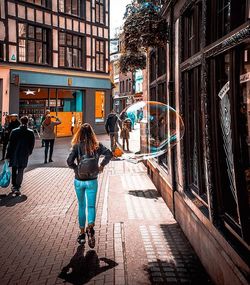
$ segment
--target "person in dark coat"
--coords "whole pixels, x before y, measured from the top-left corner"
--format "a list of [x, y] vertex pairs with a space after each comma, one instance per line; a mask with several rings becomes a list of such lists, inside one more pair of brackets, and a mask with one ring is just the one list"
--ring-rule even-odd
[[32, 153], [34, 147], [35, 141], [35, 137], [33, 131], [27, 128], [28, 120], [28, 116], [23, 116], [21, 119], [21, 126], [13, 130], [10, 135], [9, 142], [7, 149], [6, 159], [10, 160], [8, 165], [12, 167], [12, 190], [16, 195], [20, 195], [20, 189], [23, 179], [24, 170], [27, 166], [29, 157]]
[[108, 116], [105, 125], [105, 129], [108, 135], [110, 136], [111, 150], [114, 151], [116, 147], [116, 145], [118, 138], [118, 133], [119, 129], [118, 125], [119, 123], [119, 119], [114, 110], [113, 109], [109, 115]]

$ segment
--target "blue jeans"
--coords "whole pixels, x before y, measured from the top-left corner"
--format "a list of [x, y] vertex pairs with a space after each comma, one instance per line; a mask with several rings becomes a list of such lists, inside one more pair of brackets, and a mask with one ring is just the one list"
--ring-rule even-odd
[[74, 182], [75, 189], [78, 201], [78, 216], [79, 224], [80, 228], [85, 228], [86, 218], [86, 205], [87, 203], [88, 223], [89, 224], [94, 224], [96, 215], [96, 211], [95, 207], [96, 201], [96, 196], [98, 187], [98, 183], [96, 178], [95, 180], [82, 181], [75, 179]]

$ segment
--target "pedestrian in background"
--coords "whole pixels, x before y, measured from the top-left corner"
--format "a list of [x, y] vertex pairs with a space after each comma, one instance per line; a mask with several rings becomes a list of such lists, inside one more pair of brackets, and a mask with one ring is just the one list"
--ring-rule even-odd
[[24, 170], [27, 166], [29, 157], [32, 153], [35, 143], [35, 139], [34, 132], [27, 127], [28, 121], [28, 117], [24, 115], [21, 119], [21, 123], [20, 127], [13, 129], [10, 135], [8, 144], [6, 157], [9, 161], [9, 166], [12, 167], [12, 192], [16, 194], [16, 195], [20, 195], [20, 191], [21, 185], [23, 180]]
[[74, 114], [72, 111], [71, 125], [71, 131], [72, 137], [74, 134], [74, 130], [76, 122], [76, 119]]
[[114, 151], [116, 147], [116, 145], [118, 138], [118, 133], [119, 129], [118, 125], [119, 123], [119, 119], [114, 110], [112, 110], [110, 114], [108, 116], [105, 124], [105, 128], [107, 133], [110, 137], [110, 140], [111, 150]]
[[5, 121], [2, 132], [2, 136], [1, 138], [3, 146], [2, 151], [2, 160], [1, 158], [2, 162], [5, 158], [6, 151], [9, 140], [10, 132], [8, 128], [10, 123], [10, 117], [8, 114], [5, 118]]
[[16, 114], [11, 114], [10, 117], [10, 122], [8, 126], [9, 133], [11, 133], [12, 130], [18, 128], [20, 125], [20, 121], [18, 119], [18, 115]]
[[[75, 171], [75, 177], [74, 184], [78, 202], [78, 216], [80, 231], [78, 238], [78, 243], [83, 244], [85, 243], [85, 233], [87, 233], [88, 239], [88, 243], [91, 248], [94, 248], [95, 244], [95, 233], [94, 228], [95, 224], [96, 210], [95, 208], [98, 185], [97, 179], [98, 173], [103, 171], [104, 166], [108, 164], [112, 157], [111, 151], [104, 146], [99, 142], [98, 142], [95, 134], [90, 124], [86, 123], [81, 126], [72, 139], [72, 149], [68, 157], [67, 161], [67, 165]], [[87, 203], [88, 225], [85, 231], [86, 221], [86, 205]], [[104, 154], [104, 158], [99, 167], [99, 157]], [[86, 175], [80, 166], [84, 166]], [[97, 169], [93, 170], [93, 162]]]
[[[48, 163], [48, 150], [49, 152], [49, 162], [53, 162], [52, 158], [53, 154], [54, 145], [55, 137], [54, 127], [60, 124], [61, 124], [61, 120], [58, 117], [47, 115], [44, 121], [43, 121], [41, 129], [42, 129], [42, 134], [41, 136], [44, 141], [45, 147], [45, 157], [44, 162], [45, 164]], [[52, 121], [51, 118], [56, 118], [56, 121]]]
[[[40, 136], [42, 132], [42, 125], [44, 121], [45, 120], [47, 115], [50, 115], [50, 111], [51, 110], [47, 109], [41, 119], [41, 122], [40, 127], [41, 125], [40, 132]], [[44, 147], [45, 145], [43, 138], [42, 140], [42, 146], [40, 147]]]
[[130, 136], [129, 133], [130, 131], [129, 126], [126, 122], [125, 120], [122, 124], [122, 128], [121, 131], [120, 136], [122, 140], [123, 146], [123, 150], [125, 150], [125, 142], [127, 146], [127, 151], [129, 151], [129, 140]]

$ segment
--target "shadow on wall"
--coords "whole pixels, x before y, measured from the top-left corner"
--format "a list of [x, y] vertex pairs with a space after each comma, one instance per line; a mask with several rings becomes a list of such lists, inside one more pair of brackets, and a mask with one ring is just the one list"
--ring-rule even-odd
[[119, 264], [109, 259], [105, 258], [99, 258], [95, 250], [89, 250], [84, 257], [84, 251], [85, 249], [83, 244], [77, 247], [77, 251], [71, 259], [69, 264], [63, 268], [61, 272], [58, 277], [72, 284], [79, 285], [84, 284], [91, 280], [94, 277], [101, 273], [113, 268]]

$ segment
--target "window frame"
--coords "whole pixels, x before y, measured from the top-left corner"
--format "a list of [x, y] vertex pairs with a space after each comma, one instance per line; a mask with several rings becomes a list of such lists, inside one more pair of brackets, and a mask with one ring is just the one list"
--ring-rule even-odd
[[[21, 0], [26, 3], [27, 3], [41, 7], [51, 9], [52, 7], [52, 1], [54, 0], [40, 0], [41, 2], [41, 3], [40, 5], [39, 3], [35, 3], [36, 0], [28, 0], [30, 1], [26, 0]], [[43, 5], [42, 3], [46, 3], [44, 4]]]
[[[201, 114], [202, 110], [200, 94], [201, 94], [201, 66], [198, 66], [190, 70], [182, 72], [183, 92], [184, 103], [185, 109], [184, 107], [185, 130], [186, 133], [184, 137], [185, 155], [185, 167], [186, 171], [185, 176], [186, 176], [185, 181], [186, 185], [185, 190], [188, 193], [190, 193], [199, 199], [206, 208], [208, 208], [208, 199], [205, 186], [204, 176], [204, 162], [202, 157], [203, 151], [202, 137], [203, 135], [201, 131], [202, 129]], [[197, 185], [195, 182], [195, 175], [197, 179]], [[197, 165], [196, 169], [194, 169], [196, 163]], [[195, 155], [195, 149], [196, 151], [196, 158]]]
[[[84, 4], [83, 6], [84, 1], [78, 0], [75, 0], [76, 1], [77, 1], [77, 14], [74, 14], [72, 13], [73, 3], [74, 0], [65, 0], [61, 0], [62, 1], [63, 1], [63, 11], [60, 10], [60, 5], [58, 4], [60, 4], [60, 0], [59, 0], [57, 0], [58, 8], [58, 13], [62, 13], [68, 15], [70, 15], [74, 17], [78, 17], [83, 18], [84, 14]], [[70, 1], [70, 12], [66, 12], [65, 7], [69, 6], [68, 5], [67, 1]]]
[[[209, 0], [211, 1], [207, 1], [207, 32], [208, 30], [206, 42], [210, 44], [221, 38], [242, 24], [246, 21], [248, 17], [247, 12], [247, 8], [249, 4], [249, 0], [227, 0], [226, 6], [224, 0], [219, 1], [213, 0]], [[226, 21], [224, 21], [225, 16], [220, 14], [229, 6], [231, 11], [236, 9], [239, 12], [230, 14], [227, 25], [228, 25], [226, 28]], [[224, 7], [219, 7], [222, 3]], [[213, 17], [210, 16], [213, 15]]]
[[184, 61], [199, 52], [201, 48], [201, 38], [202, 16], [202, 2], [198, 1], [184, 12], [182, 16], [182, 32], [183, 30], [182, 37], [182, 61]]
[[[18, 53], [17, 62], [22, 63], [51, 66], [52, 64], [52, 56], [51, 39], [51, 30], [43, 26], [35, 25], [26, 22], [18, 21], [17, 26], [18, 33], [17, 34], [17, 47]], [[29, 42], [33, 42], [34, 44], [34, 61], [29, 61], [29, 52], [28, 54], [29, 47], [28, 49]], [[21, 39], [25, 41], [25, 58], [24, 60], [20, 60], [20, 43]], [[36, 61], [37, 55], [37, 48], [38, 44], [36, 43], [41, 43], [42, 49], [41, 53], [42, 55], [42, 62], [40, 62]], [[25, 36], [20, 36], [19, 33], [19, 25], [25, 25]], [[34, 31], [34, 37], [31, 37], [29, 34], [30, 27], [32, 27]], [[41, 39], [37, 38], [37, 29], [41, 29]], [[46, 55], [44, 53], [44, 47], [46, 47]], [[46, 56], [46, 62], [44, 62], [44, 57]]]
[[[58, 60], [58, 68], [76, 69], [85, 70], [86, 68], [86, 38], [83, 36], [78, 34], [66, 32], [65, 32], [61, 30], [58, 33], [58, 49], [59, 53]], [[67, 48], [71, 49], [72, 51], [72, 56], [71, 58], [72, 66], [66, 66], [67, 60]], [[78, 52], [78, 58], [77, 62], [78, 64], [77, 66], [73, 66], [73, 60], [74, 62], [73, 54], [73, 50], [77, 50]], [[60, 53], [60, 48], [64, 48], [64, 63], [62, 66], [60, 63], [60, 57], [61, 51]], [[63, 44], [61, 42], [60, 38], [60, 34], [64, 34], [65, 35], [64, 40], [65, 40]], [[69, 45], [67, 36], [71, 36], [71, 45]], [[74, 45], [74, 37], [77, 37], [77, 45]], [[80, 45], [79, 39], [81, 39], [81, 43]]]
[[[105, 25], [106, 24], [106, 20], [105, 13], [106, 7], [105, 0], [95, 0], [95, 22], [101, 24], [101, 25]], [[101, 9], [103, 14], [102, 17], [103, 21], [101, 23]]]
[[[99, 72], [105, 73], [106, 71], [106, 41], [102, 39], [96, 39], [95, 44], [95, 69], [98, 73]], [[101, 56], [103, 56], [103, 71], [101, 68]], [[103, 51], [100, 51], [101, 43], [103, 44]], [[98, 62], [98, 58], [99, 58], [99, 62]], [[99, 67], [99, 68], [96, 67], [100, 66]], [[98, 47], [99, 44], [99, 49]], [[97, 62], [98, 64], [97, 66]]]

